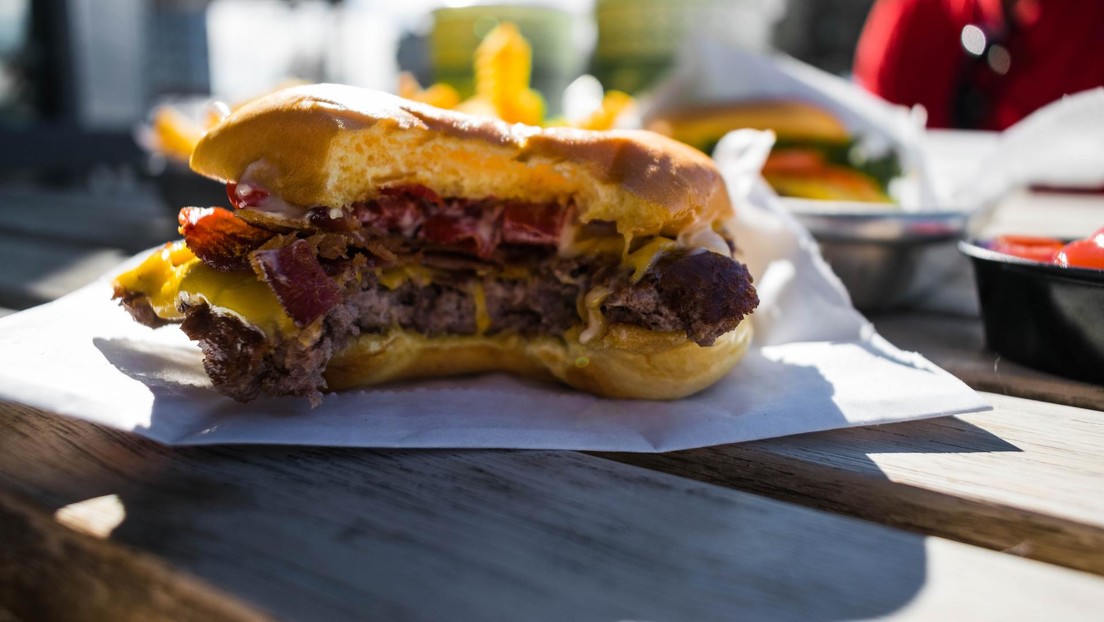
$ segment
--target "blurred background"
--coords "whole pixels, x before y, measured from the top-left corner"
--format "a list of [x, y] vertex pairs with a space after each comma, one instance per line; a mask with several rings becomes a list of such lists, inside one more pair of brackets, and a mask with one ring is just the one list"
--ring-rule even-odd
[[165, 127], [180, 146], [193, 144], [196, 136], [173, 135], [184, 123], [157, 126], [157, 110], [172, 109], [202, 117], [211, 98], [234, 104], [294, 81], [333, 81], [397, 92], [403, 71], [425, 86], [445, 81], [466, 98], [472, 89], [473, 52], [479, 41], [501, 21], [514, 22], [533, 50], [531, 85], [541, 93], [548, 117], [562, 114], [562, 91], [577, 77], [590, 72], [607, 87], [643, 94], [665, 74], [688, 33], [708, 31], [711, 36], [756, 51], [780, 49], [834, 73], [845, 74], [871, 0], [532, 0], [495, 3], [361, 0], [0, 0], [0, 316], [53, 300], [109, 272], [133, 254], [177, 236], [176, 210], [185, 205], [225, 205], [225, 187], [190, 173], [184, 163], [188, 148], [178, 149], [175, 159], [150, 143], [151, 128]]
[[395, 91], [399, 71], [410, 71], [423, 85], [442, 80], [470, 90], [471, 51], [479, 40], [500, 18], [516, 22], [534, 49], [533, 85], [544, 94], [551, 112], [558, 112], [560, 91], [581, 73], [593, 73], [608, 87], [637, 93], [652, 84], [668, 67], [688, 29], [710, 28], [712, 34], [756, 50], [779, 49], [827, 71], [845, 75], [850, 69], [856, 42], [872, 0], [561, 0], [557, 2], [440, 3], [423, 0], [388, 2], [375, 0], [0, 0], [0, 180], [95, 174], [99, 178], [141, 176], [147, 164], [133, 134], [157, 101], [206, 94], [232, 103], [265, 92], [290, 79], [340, 82]]
[[[290, 83], [328, 81], [413, 94], [435, 103], [445, 90], [455, 106], [474, 101], [473, 54], [483, 38], [508, 21], [518, 28], [503, 44], [525, 49], [517, 112], [538, 115], [504, 120], [537, 123], [579, 119], [570, 103], [618, 104], [610, 89], [630, 94], [637, 103], [685, 99], [692, 105], [744, 91], [749, 99], [812, 93], [820, 98], [795, 97], [825, 107], [844, 128], [825, 136], [784, 135], [778, 125], [769, 126], [780, 137], [762, 173], [780, 195], [821, 201], [786, 205], [813, 211], [806, 224], [860, 306], [865, 304], [857, 283], [872, 283], [870, 301], [893, 304], [918, 290], [907, 274], [925, 274], [936, 284], [947, 280], [911, 258], [927, 247], [951, 258], [967, 218], [983, 223], [996, 199], [1016, 188], [1041, 185], [1099, 189], [1104, 179], [1101, 109], [1104, 91], [1065, 117], [1006, 135], [997, 133], [1061, 96], [1104, 86], [1104, 56], [1098, 48], [1104, 27], [1104, 3], [1070, 0], [526, 0], [514, 2], [339, 0], [0, 0], [0, 314], [51, 300], [91, 280], [144, 248], [176, 236], [176, 209], [189, 205], [225, 205], [225, 187], [187, 171], [186, 155], [212, 119], [212, 99], [231, 106]], [[820, 212], [859, 192], [864, 202], [862, 228], [848, 215], [829, 223]], [[1052, 218], [1052, 235], [1084, 236], [1083, 226], [1056, 229], [1068, 219]], [[854, 251], [876, 229], [876, 260]], [[707, 151], [729, 127], [715, 126], [696, 146]], [[939, 221], [919, 220], [912, 210], [949, 210]], [[1102, 206], [1097, 196], [1077, 203], [1092, 211]], [[884, 240], [884, 226], [909, 236]], [[885, 266], [884, 274], [871, 279], [871, 265]], [[811, 194], [782, 192], [782, 183]], [[696, 109], [684, 128], [703, 119]], [[826, 240], [841, 246], [841, 260]]]

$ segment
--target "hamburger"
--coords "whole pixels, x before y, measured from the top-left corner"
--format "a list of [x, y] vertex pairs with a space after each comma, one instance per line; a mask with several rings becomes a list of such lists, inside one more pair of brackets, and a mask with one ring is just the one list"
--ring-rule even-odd
[[724, 224], [734, 215], [723, 181], [708, 157], [678, 142], [650, 132], [543, 129], [447, 111], [382, 93], [337, 85], [310, 85], [279, 91], [242, 106], [204, 136], [190, 157], [193, 170], [227, 184], [229, 207], [185, 207], [178, 216], [183, 240], [166, 245], [114, 280], [114, 295], [137, 321], [153, 327], [175, 322], [203, 351], [205, 368], [217, 390], [242, 402], [263, 394], [307, 396], [316, 404], [323, 392], [399, 380], [501, 370], [527, 377], [553, 379], [600, 396], [670, 400], [697, 392], [724, 376], [745, 354], [752, 334], [747, 317], [759, 303], [747, 268], [734, 258], [734, 240]]
[[875, 157], [866, 154], [845, 126], [834, 115], [819, 107], [799, 101], [759, 101], [709, 104], [675, 108], [654, 114], [646, 123], [647, 128], [710, 153], [725, 134], [736, 129], [772, 130], [776, 136], [776, 141], [762, 170], [763, 177], [780, 196], [837, 201], [893, 202], [888, 193], [889, 182], [902, 174], [897, 157], [893, 152]]

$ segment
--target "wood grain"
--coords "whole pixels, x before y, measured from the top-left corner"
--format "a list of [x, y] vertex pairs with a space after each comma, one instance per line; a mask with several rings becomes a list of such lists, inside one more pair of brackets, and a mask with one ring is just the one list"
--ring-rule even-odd
[[[0, 489], [28, 500], [46, 515], [75, 501], [116, 494], [126, 509], [125, 521], [110, 535], [115, 555], [138, 550], [283, 619], [544, 620], [683, 619], [688, 620], [852, 618], [883, 616], [929, 619], [935, 617], [1092, 619], [1104, 597], [1104, 579], [934, 538], [923, 537], [714, 486], [569, 452], [445, 451], [384, 451], [271, 447], [166, 448], [134, 436], [8, 404], [0, 408]], [[56, 566], [37, 582], [40, 597], [73, 569]], [[11, 573], [13, 560], [0, 554], [0, 567]]]
[[59, 527], [52, 517], [33, 504], [0, 490], [0, 619], [25, 620], [211, 620], [255, 621], [270, 619], [216, 589], [172, 568], [151, 556]]
[[955, 417], [804, 435], [659, 455], [627, 454], [600, 454], [619, 461], [786, 500], [1104, 575], [1104, 417], [1104, 413], [991, 394], [994, 411]]
[[916, 351], [978, 390], [1100, 410], [1104, 409], [1104, 386], [1090, 384], [1035, 370], [999, 356], [985, 347], [983, 326], [979, 318], [919, 313], [878, 314], [871, 318], [878, 332], [902, 349]]

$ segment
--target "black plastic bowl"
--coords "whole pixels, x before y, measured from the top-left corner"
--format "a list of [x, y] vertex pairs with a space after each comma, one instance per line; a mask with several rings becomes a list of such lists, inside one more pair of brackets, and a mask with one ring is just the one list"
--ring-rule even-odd
[[979, 242], [959, 242], [959, 249], [972, 260], [975, 271], [981, 310], [988, 347], [1002, 356], [1034, 368], [1092, 383], [1104, 384], [1104, 270], [1069, 268], [1022, 259], [992, 251]]

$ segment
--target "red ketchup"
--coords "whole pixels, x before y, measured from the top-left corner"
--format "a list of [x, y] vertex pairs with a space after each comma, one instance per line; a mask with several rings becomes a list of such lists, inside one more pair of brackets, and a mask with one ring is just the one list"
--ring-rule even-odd
[[1104, 269], [1104, 227], [1086, 238], [1067, 243], [1057, 239], [1033, 236], [1013, 235], [998, 236], [991, 246], [994, 251], [1042, 263], [1052, 263], [1059, 266], [1095, 269]]
[[1104, 269], [1104, 227], [1089, 237], [1072, 242], [1062, 247], [1055, 257], [1054, 262], [1058, 265], [1065, 267], [1075, 267], [1099, 269]]
[[1056, 239], [1032, 236], [1018, 235], [1004, 235], [996, 238], [993, 245], [992, 250], [1017, 257], [1045, 263], [1051, 263], [1058, 252], [1063, 246], [1063, 242]]

